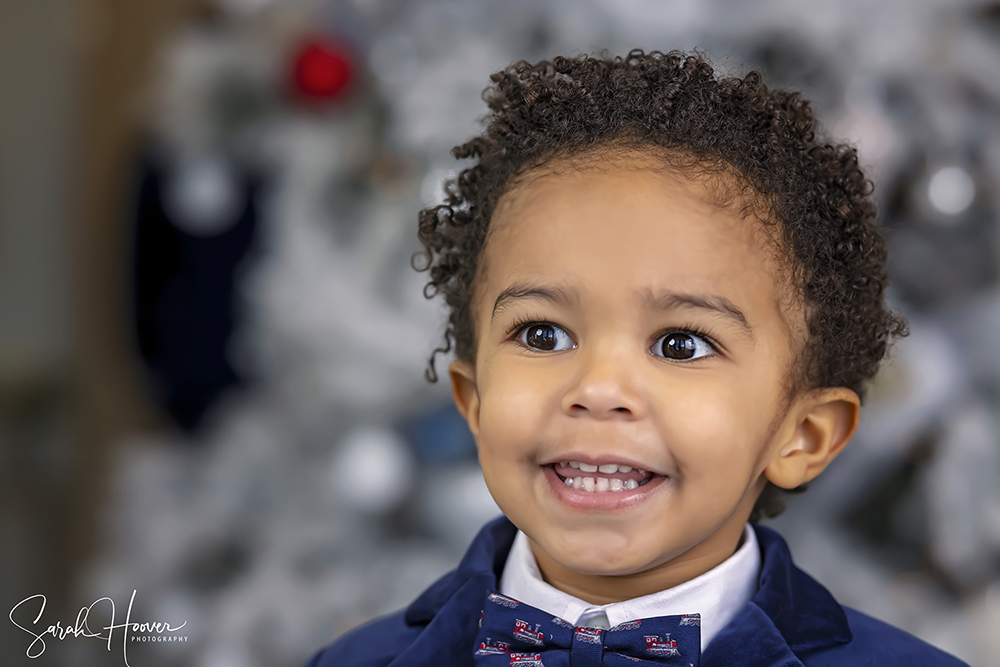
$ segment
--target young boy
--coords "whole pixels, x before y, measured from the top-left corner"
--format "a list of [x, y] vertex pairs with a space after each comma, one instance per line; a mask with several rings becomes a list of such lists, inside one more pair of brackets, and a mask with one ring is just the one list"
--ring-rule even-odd
[[699, 54], [633, 52], [623, 59], [582, 57], [516, 64], [494, 75], [486, 98], [493, 113], [485, 132], [452, 152], [477, 161], [449, 185], [447, 204], [421, 212], [420, 229], [432, 295], [443, 291], [451, 313], [443, 353], [456, 348], [450, 372], [454, 398], [475, 436], [486, 484], [505, 516], [483, 528], [457, 569], [434, 584], [404, 611], [352, 631], [315, 656], [310, 667], [457, 665], [830, 665], [962, 665], [960, 661], [893, 627], [838, 604], [822, 586], [794, 566], [784, 540], [770, 529], [748, 523], [781, 512], [781, 489], [796, 490], [817, 476], [849, 441], [856, 429], [864, 383], [873, 376], [892, 338], [905, 333], [905, 322], [884, 308], [885, 248], [876, 228], [870, 183], [859, 169], [854, 148], [822, 141], [809, 103], [796, 93], [768, 89], [755, 71], [742, 78], [720, 78]]

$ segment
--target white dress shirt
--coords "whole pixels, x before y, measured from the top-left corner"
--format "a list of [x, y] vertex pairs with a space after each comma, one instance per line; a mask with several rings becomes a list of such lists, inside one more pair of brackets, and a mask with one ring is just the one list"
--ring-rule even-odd
[[679, 585], [659, 592], [625, 601], [596, 606], [558, 590], [543, 580], [526, 536], [521, 530], [517, 533], [500, 581], [500, 593], [540, 609], [575, 625], [607, 629], [631, 620], [689, 613], [701, 613], [701, 646], [703, 651], [721, 629], [730, 622], [757, 591], [760, 567], [760, 554], [754, 530], [746, 524], [742, 544], [732, 556], [710, 571]]

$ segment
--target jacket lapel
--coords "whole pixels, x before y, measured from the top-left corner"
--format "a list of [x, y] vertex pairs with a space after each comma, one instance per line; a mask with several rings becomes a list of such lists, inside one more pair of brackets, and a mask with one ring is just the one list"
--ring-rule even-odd
[[484, 602], [488, 592], [495, 590], [518, 529], [505, 517], [500, 517], [485, 526], [476, 537], [456, 570], [447, 574], [429, 588], [408, 607], [403, 618], [408, 626], [425, 625], [424, 629], [414, 643], [391, 663], [388, 667], [420, 667], [424, 665], [451, 665], [462, 667], [473, 665], [473, 647]]
[[[825, 588], [794, 565], [786, 543], [774, 530], [754, 525], [761, 552], [761, 573], [758, 593], [713, 640], [702, 656], [701, 667], [727, 666], [731, 667], [750, 666], [801, 667], [799, 656], [838, 644], [850, 642], [852, 637], [844, 611]], [[473, 647], [483, 603], [488, 592], [495, 590], [517, 530], [504, 516], [484, 526], [457, 567], [429, 588], [406, 610], [404, 618], [408, 626], [425, 626], [417, 640], [389, 665], [394, 667], [448, 664], [463, 667], [473, 664]]]
[[767, 614], [751, 600], [744, 607], [734, 619], [717, 634], [703, 653], [699, 667], [804, 667]]
[[754, 525], [761, 552], [761, 572], [757, 594], [725, 628], [715, 637], [702, 656], [702, 667], [721, 665], [736, 667], [745, 665], [802, 666], [799, 656], [853, 640], [844, 610], [824, 587], [794, 565], [787, 545], [778, 533], [768, 528]]
[[776, 531], [760, 526], [754, 526], [762, 552], [762, 569], [759, 591], [753, 600], [767, 615], [795, 653], [802, 654], [850, 642], [853, 638], [845, 612], [825, 587], [794, 565], [787, 544]]

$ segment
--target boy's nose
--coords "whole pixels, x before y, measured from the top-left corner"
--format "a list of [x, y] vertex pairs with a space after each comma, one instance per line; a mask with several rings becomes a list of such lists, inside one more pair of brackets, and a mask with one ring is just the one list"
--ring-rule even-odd
[[636, 419], [645, 415], [645, 404], [636, 386], [635, 369], [618, 355], [582, 355], [581, 365], [577, 370], [576, 376], [563, 398], [562, 405], [565, 412], [573, 417], [588, 415], [597, 419], [619, 418]]

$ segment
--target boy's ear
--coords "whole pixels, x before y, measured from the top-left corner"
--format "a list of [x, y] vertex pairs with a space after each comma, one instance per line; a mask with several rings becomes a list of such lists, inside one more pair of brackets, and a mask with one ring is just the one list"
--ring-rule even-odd
[[453, 397], [457, 408], [466, 420], [473, 435], [478, 441], [479, 421], [479, 409], [480, 405], [474, 370], [470, 364], [461, 360], [453, 360], [449, 366], [449, 374], [451, 382]]
[[811, 392], [798, 401], [793, 413], [796, 417], [792, 432], [783, 442], [764, 471], [767, 480], [784, 489], [791, 489], [810, 481], [820, 474], [841, 451], [854, 434], [858, 425], [860, 409], [860, 399], [855, 392], [847, 388], [837, 387]]

